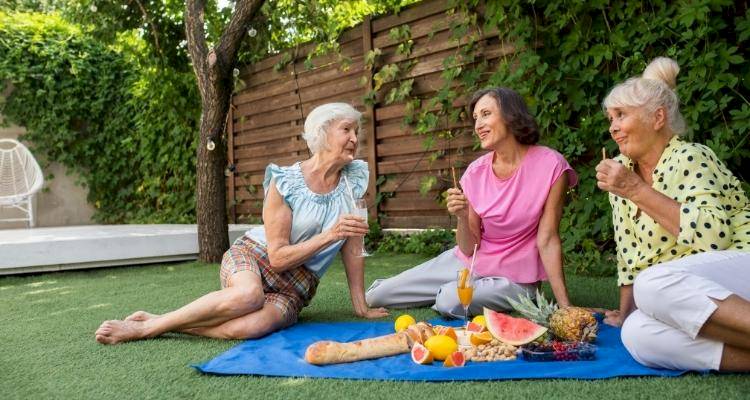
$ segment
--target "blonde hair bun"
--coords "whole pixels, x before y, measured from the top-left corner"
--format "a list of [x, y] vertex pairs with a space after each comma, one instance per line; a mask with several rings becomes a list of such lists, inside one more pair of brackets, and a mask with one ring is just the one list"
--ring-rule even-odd
[[643, 73], [642, 77], [646, 79], [659, 80], [665, 83], [670, 89], [675, 89], [676, 85], [676, 78], [680, 70], [678, 63], [673, 59], [666, 57], [657, 57], [647, 66]]

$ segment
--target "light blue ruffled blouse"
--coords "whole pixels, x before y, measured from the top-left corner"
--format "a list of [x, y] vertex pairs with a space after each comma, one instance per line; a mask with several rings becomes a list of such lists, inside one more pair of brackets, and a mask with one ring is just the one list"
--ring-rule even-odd
[[[305, 183], [299, 161], [291, 166], [281, 167], [274, 164], [269, 164], [266, 169], [263, 185], [266, 196], [272, 180], [283, 199], [292, 211], [292, 226], [290, 236], [290, 244], [296, 244], [304, 241], [332, 227], [342, 214], [352, 213], [353, 205], [350, 193], [343, 178], [339, 179], [338, 185], [330, 193], [320, 194], [311, 191]], [[367, 163], [360, 160], [354, 160], [342, 169], [342, 173], [347, 179], [356, 199], [363, 197], [368, 185], [369, 172]], [[304, 262], [305, 266], [319, 277], [323, 276], [345, 241], [341, 240], [332, 244]], [[267, 240], [264, 226], [259, 226], [249, 230], [246, 234], [255, 241], [267, 246]]]

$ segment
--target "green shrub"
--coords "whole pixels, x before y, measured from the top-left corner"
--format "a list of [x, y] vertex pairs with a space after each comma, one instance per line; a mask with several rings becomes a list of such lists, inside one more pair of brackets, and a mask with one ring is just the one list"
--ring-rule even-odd
[[455, 238], [452, 230], [444, 229], [430, 229], [411, 234], [385, 233], [373, 247], [376, 247], [378, 252], [393, 252], [413, 254], [419, 254], [425, 256], [436, 256], [445, 251], [455, 246]]
[[133, 35], [122, 34], [114, 46], [105, 45], [88, 35], [86, 28], [71, 24], [54, 14], [0, 13], [0, 83], [12, 85], [12, 93], [0, 106], [0, 111], [8, 121], [28, 128], [24, 138], [33, 144], [34, 152], [48, 161], [55, 161], [80, 174], [87, 189], [89, 202], [95, 206], [95, 220], [108, 223], [194, 222], [195, 154], [200, 104], [192, 72], [181, 73], [165, 68], [153, 68], [141, 59], [143, 43]]

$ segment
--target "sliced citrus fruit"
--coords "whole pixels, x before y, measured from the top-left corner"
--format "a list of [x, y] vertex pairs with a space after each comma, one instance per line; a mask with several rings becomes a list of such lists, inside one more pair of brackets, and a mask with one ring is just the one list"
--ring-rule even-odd
[[465, 358], [464, 354], [460, 351], [455, 351], [448, 356], [445, 360], [442, 366], [449, 367], [463, 367], [465, 364]]
[[450, 355], [458, 349], [458, 345], [456, 341], [450, 337], [443, 335], [435, 335], [425, 341], [424, 345], [432, 354], [436, 360], [445, 360]]
[[432, 355], [428, 349], [424, 346], [416, 342], [411, 349], [411, 355], [412, 359], [415, 363], [424, 365], [425, 364], [431, 364], [434, 359]]
[[440, 326], [439, 328], [435, 330], [435, 334], [438, 335], [443, 335], [447, 336], [451, 338], [455, 341], [457, 341], [457, 335], [455, 331], [452, 327], [444, 326]]
[[482, 325], [478, 323], [473, 322], [469, 322], [466, 327], [466, 331], [470, 333], [477, 333], [484, 332], [486, 329], [485, 325]]
[[416, 323], [416, 321], [412, 316], [407, 314], [402, 314], [404, 315], [401, 315], [396, 319], [394, 324], [394, 328], [396, 332], [400, 332], [406, 329], [411, 325]]
[[470, 341], [472, 345], [477, 346], [491, 342], [493, 338], [492, 334], [488, 331], [477, 333], [472, 333], [470, 336]]

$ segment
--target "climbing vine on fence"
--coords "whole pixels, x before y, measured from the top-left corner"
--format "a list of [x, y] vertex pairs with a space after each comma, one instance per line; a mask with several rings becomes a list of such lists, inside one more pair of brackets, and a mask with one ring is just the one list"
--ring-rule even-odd
[[[424, 136], [429, 159], [437, 159], [446, 155], [430, 146], [439, 137], [452, 137], [457, 133], [443, 127], [467, 117], [462, 108], [453, 107], [457, 99], [485, 86], [509, 86], [524, 96], [543, 133], [542, 143], [563, 153], [579, 174], [579, 185], [571, 191], [561, 226], [566, 263], [577, 271], [600, 274], [613, 272], [611, 215], [606, 194], [596, 188], [593, 170], [604, 146], [610, 154], [616, 154], [616, 147], [610, 139], [601, 103], [610, 88], [632, 76], [639, 75], [652, 58], [663, 55], [674, 58], [682, 68], [677, 81], [682, 111], [690, 128], [686, 139], [708, 144], [740, 178], [748, 191], [746, 172], [750, 155], [750, 87], [747, 43], [750, 36], [750, 14], [745, 3], [720, 0], [683, 2], [642, 2], [612, 1], [564, 2], [545, 0], [531, 3], [522, 1], [487, 2], [455, 1], [448, 14], [461, 17], [451, 23], [451, 38], [461, 43], [456, 53], [443, 61], [442, 86], [429, 96], [421, 98], [410, 94], [411, 83], [401, 71], [403, 64], [379, 65], [374, 76], [387, 76], [387, 81], [398, 83], [386, 96], [369, 93], [368, 100], [381, 98], [386, 103], [402, 101], [408, 110], [404, 123], [413, 126], [413, 134]], [[490, 39], [499, 46], [511, 46], [514, 50], [490, 65], [477, 46], [483, 32], [498, 32]], [[408, 26], [395, 27], [391, 37], [400, 41], [399, 48], [411, 48]], [[426, 192], [436, 181], [424, 182]], [[376, 63], [378, 57], [369, 57], [366, 62]]]

